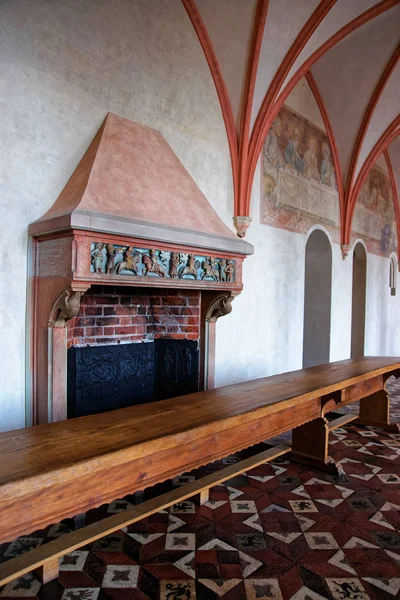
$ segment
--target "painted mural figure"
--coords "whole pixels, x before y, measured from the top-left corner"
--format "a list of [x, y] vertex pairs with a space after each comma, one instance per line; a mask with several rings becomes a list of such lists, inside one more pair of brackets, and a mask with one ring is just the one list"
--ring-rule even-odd
[[285, 161], [282, 154], [281, 150], [279, 146], [279, 138], [282, 133], [282, 128], [281, 119], [278, 117], [276, 117], [269, 132], [268, 132], [264, 147], [265, 156], [270, 165], [278, 169], [279, 169], [285, 166]]
[[294, 127], [293, 134], [293, 138], [289, 142], [285, 150], [284, 156], [286, 162], [288, 166], [299, 174], [304, 174], [304, 163], [299, 153], [299, 148], [301, 140], [301, 135], [300, 131], [298, 127]]
[[368, 177], [364, 182], [359, 195], [354, 213], [353, 222], [353, 227], [354, 235], [360, 236], [365, 241], [368, 251], [383, 256], [389, 257], [391, 252], [396, 252], [397, 244], [397, 232], [395, 224], [395, 208], [390, 180], [387, 174], [380, 169], [378, 165], [374, 165], [371, 170]]
[[369, 190], [363, 194], [361, 200], [365, 207], [373, 211], [377, 211], [380, 203], [379, 199], [381, 195], [379, 180], [377, 173], [371, 173], [370, 177], [370, 181]]
[[331, 153], [329, 145], [324, 141], [321, 148], [323, 157], [321, 163], [320, 178], [322, 183], [330, 187], [334, 187], [335, 178], [334, 171], [331, 161]]
[[311, 135], [308, 140], [308, 147], [304, 154], [303, 160], [304, 162], [304, 174], [307, 178], [317, 180], [315, 181], [320, 181], [320, 176], [318, 166], [317, 156], [318, 148], [318, 143], [315, 136]]
[[389, 254], [390, 250], [390, 245], [392, 233], [391, 231], [391, 227], [390, 223], [386, 223], [383, 229], [382, 229], [380, 241], [380, 248], [381, 252], [385, 255]]

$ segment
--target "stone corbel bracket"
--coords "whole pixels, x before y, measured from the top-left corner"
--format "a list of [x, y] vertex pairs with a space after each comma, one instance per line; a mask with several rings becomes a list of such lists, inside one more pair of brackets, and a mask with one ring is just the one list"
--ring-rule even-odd
[[52, 328], [62, 328], [66, 326], [67, 322], [78, 315], [80, 310], [81, 302], [84, 292], [85, 291], [74, 291], [69, 289], [65, 289], [60, 292], [55, 301], [51, 310], [48, 325]]
[[243, 238], [244, 238], [247, 230], [250, 225], [252, 218], [248, 216], [234, 216], [233, 219], [234, 225], [237, 231], [237, 233], [238, 237]]
[[206, 315], [206, 321], [210, 323], [215, 323], [219, 318], [228, 314], [232, 311], [232, 302], [236, 296], [230, 295], [221, 295], [214, 300], [210, 305]]
[[349, 253], [350, 249], [350, 245], [346, 244], [341, 244], [342, 259], [345, 260], [347, 257]]

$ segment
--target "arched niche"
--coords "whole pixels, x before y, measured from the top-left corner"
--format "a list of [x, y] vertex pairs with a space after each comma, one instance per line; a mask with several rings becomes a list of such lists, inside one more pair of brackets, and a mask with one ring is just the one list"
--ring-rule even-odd
[[304, 319], [303, 346], [303, 368], [329, 362], [330, 350], [331, 304], [332, 258], [332, 250], [330, 241], [324, 230], [316, 229], [311, 232], [306, 244], [305, 259]]
[[351, 334], [351, 358], [355, 358], [364, 356], [365, 335], [366, 288], [366, 274], [367, 256], [365, 248], [361, 242], [357, 242], [354, 247], [353, 254], [352, 287], [352, 311]]

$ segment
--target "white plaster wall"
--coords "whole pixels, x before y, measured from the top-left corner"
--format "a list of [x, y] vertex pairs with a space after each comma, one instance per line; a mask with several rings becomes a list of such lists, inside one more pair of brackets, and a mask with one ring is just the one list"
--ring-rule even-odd
[[93, 138], [108, 110], [160, 130], [220, 215], [232, 226], [233, 204], [230, 161], [224, 126], [213, 82], [200, 45], [180, 0], [89, 0], [83, 3], [72, 0], [20, 0], [0, 2], [0, 205], [3, 217], [0, 227], [0, 235], [4, 251], [0, 265], [0, 338], [2, 353], [0, 364], [0, 430], [24, 427], [25, 377], [25, 339], [27, 232], [28, 224], [38, 218], [52, 205]]
[[366, 354], [373, 355], [379, 355], [400, 356], [400, 348], [399, 321], [398, 317], [400, 308], [400, 298], [398, 288], [396, 296], [391, 296], [389, 285], [389, 259], [374, 255], [368, 253], [367, 258], [367, 269], [366, 332], [365, 344]]
[[341, 250], [339, 244], [332, 244], [332, 281], [331, 334], [330, 361], [342, 360], [350, 357], [351, 341], [351, 322], [352, 300], [352, 256], [350, 255], [343, 261]]
[[260, 199], [260, 169], [256, 170], [252, 201], [253, 221], [245, 238], [255, 246], [255, 254], [244, 261], [244, 289], [240, 296], [234, 300], [232, 313], [217, 322], [216, 373], [216, 382], [218, 386], [265, 376], [288, 370], [301, 368], [302, 352], [303, 305], [304, 289], [304, 258], [305, 236], [262, 225], [259, 221]]

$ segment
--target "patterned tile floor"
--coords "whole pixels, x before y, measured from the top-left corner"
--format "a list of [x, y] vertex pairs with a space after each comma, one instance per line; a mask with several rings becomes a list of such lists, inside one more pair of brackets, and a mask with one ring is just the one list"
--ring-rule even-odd
[[[330, 443], [331, 455], [343, 465], [345, 477], [338, 479], [292, 464], [283, 458], [261, 466], [211, 490], [210, 502], [200, 508], [197, 498], [180, 504], [63, 557], [59, 579], [42, 586], [32, 574], [4, 586], [0, 593], [0, 599], [25, 598], [47, 600], [195, 600], [276, 600], [367, 599], [392, 600], [400, 597], [400, 436], [372, 428], [360, 428], [350, 425], [332, 433]], [[74, 526], [74, 520], [67, 521], [0, 546], [0, 562], [63, 534]], [[87, 513], [87, 524], [123, 509], [138, 500], [140, 493]], [[146, 491], [145, 499], [221, 466], [219, 462]], [[400, 420], [400, 381], [391, 384], [392, 420]], [[259, 447], [230, 457], [221, 462], [227, 464], [260, 449]]]

